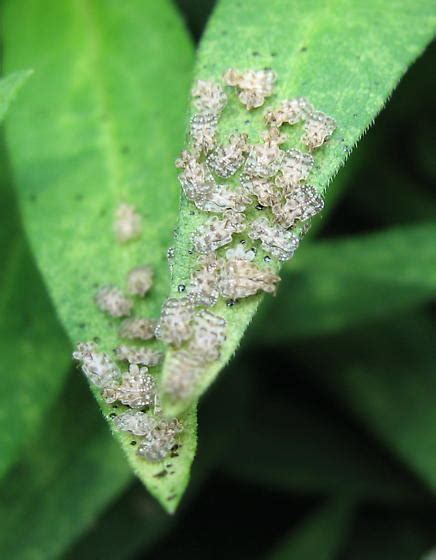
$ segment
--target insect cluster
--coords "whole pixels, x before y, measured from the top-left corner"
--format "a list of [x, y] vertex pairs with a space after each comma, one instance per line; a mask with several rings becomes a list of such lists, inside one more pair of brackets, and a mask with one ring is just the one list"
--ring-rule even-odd
[[[85, 375], [99, 390], [104, 401], [118, 409], [125, 407], [123, 412], [110, 414], [116, 429], [130, 433], [136, 437], [132, 443], [138, 444], [137, 454], [150, 462], [160, 462], [170, 454], [175, 453], [178, 446], [178, 437], [182, 431], [182, 423], [176, 419], [167, 419], [163, 415], [159, 405], [156, 376], [150, 370], [161, 363], [164, 354], [151, 346], [144, 345], [144, 341], [154, 340], [157, 321], [150, 318], [132, 315], [138, 298], [144, 298], [152, 287], [154, 274], [152, 268], [146, 264], [131, 269], [127, 274], [125, 291], [114, 285], [102, 286], [95, 295], [95, 303], [101, 311], [114, 318], [121, 319], [118, 332], [120, 339], [128, 340], [129, 344], [121, 343], [115, 348], [113, 356], [99, 350], [95, 342], [79, 343], [72, 356], [80, 363]], [[116, 237], [121, 244], [137, 238], [141, 232], [140, 225], [141, 219], [139, 214], [133, 206], [122, 203], [116, 211], [114, 228]]]
[[[336, 124], [332, 118], [316, 110], [305, 97], [285, 100], [264, 114], [265, 130], [260, 143], [250, 143], [248, 135], [236, 131], [221, 143], [218, 139], [218, 125], [230, 94], [219, 82], [199, 80], [191, 92], [197, 112], [190, 121], [189, 146], [176, 161], [181, 187], [188, 200], [200, 211], [210, 215], [192, 234], [192, 253], [196, 253], [197, 260], [188, 285], [180, 285], [178, 291], [184, 296], [167, 298], [157, 320], [132, 315], [135, 299], [145, 297], [153, 284], [153, 270], [146, 265], [136, 267], [127, 274], [126, 293], [114, 285], [102, 286], [95, 296], [96, 305], [109, 316], [120, 318], [119, 337], [133, 342], [120, 344], [114, 351], [114, 357], [100, 351], [94, 342], [80, 343], [72, 356], [79, 361], [86, 376], [100, 390], [102, 398], [109, 404], [117, 403], [127, 408], [112, 421], [118, 430], [129, 432], [139, 439], [137, 454], [152, 462], [161, 461], [175, 449], [182, 427], [180, 420], [163, 417], [159, 402], [156, 378], [149, 370], [161, 362], [163, 354], [142, 342], [155, 338], [173, 348], [167, 356], [163, 393], [175, 402], [192, 397], [199, 381], [208, 364], [218, 360], [226, 337], [226, 320], [210, 310], [223, 297], [229, 304], [261, 292], [275, 293], [280, 278], [272, 267], [265, 266], [274, 258], [278, 262], [292, 258], [308, 226], [309, 220], [323, 208], [323, 199], [307, 181], [314, 164], [313, 152], [324, 144], [334, 132]], [[244, 72], [230, 69], [223, 74], [224, 84], [235, 91], [238, 99], [248, 111], [259, 109], [273, 93], [277, 75], [270, 69]], [[123, 243], [139, 237], [141, 233], [141, 217], [132, 205], [122, 204], [117, 210], [114, 228], [118, 240]], [[300, 141], [304, 151], [286, 145], [288, 138], [282, 127], [303, 125]], [[167, 254], [171, 272], [176, 251], [171, 247]], [[257, 210], [265, 210], [260, 218]]]
[[[189, 130], [189, 144], [175, 163], [180, 170], [179, 181], [186, 197], [199, 210], [210, 215], [192, 234], [192, 253], [198, 254], [197, 263], [183, 297], [170, 299], [165, 303], [155, 335], [173, 347], [167, 358], [163, 391], [174, 401], [186, 398], [194, 393], [196, 384], [207, 364], [219, 358], [221, 347], [225, 340], [226, 320], [205, 308], [214, 306], [221, 297], [233, 302], [260, 292], [275, 293], [280, 278], [273, 269], [264, 266], [274, 258], [281, 262], [292, 258], [313, 216], [323, 209], [323, 200], [315, 188], [306, 182], [314, 165], [314, 152], [330, 138], [336, 127], [335, 120], [316, 109], [303, 97], [283, 101], [264, 113], [265, 130], [260, 143], [250, 143], [248, 135], [235, 131], [227, 138], [219, 141], [219, 122], [232, 89], [248, 111], [259, 109], [273, 93], [277, 75], [270, 69], [241, 71], [230, 69], [223, 74], [224, 84], [209, 80], [199, 80], [192, 91], [193, 103], [197, 111], [191, 118]], [[300, 139], [303, 151], [286, 145], [289, 136], [284, 132], [285, 126], [302, 126], [303, 132]], [[169, 259], [174, 259], [174, 249], [168, 252]], [[248, 240], [254, 242], [250, 248], [245, 248]], [[258, 217], [257, 210], [264, 210], [262, 217]], [[257, 256], [263, 252], [263, 263]]]

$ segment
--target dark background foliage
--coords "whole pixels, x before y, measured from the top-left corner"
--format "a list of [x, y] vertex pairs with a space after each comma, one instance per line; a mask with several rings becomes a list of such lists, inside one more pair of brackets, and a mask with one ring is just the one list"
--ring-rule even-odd
[[[369, 313], [364, 321], [305, 336], [283, 334], [279, 342], [270, 343], [264, 335], [275, 320], [275, 302], [266, 306], [252, 327], [237, 358], [201, 402], [199, 413], [199, 449], [189, 490], [178, 513], [170, 520], [144, 499], [145, 490], [135, 481], [101, 516], [87, 534], [81, 536], [65, 557], [72, 558], [141, 558], [165, 560], [171, 558], [273, 558], [307, 558], [292, 552], [292, 538], [304, 533], [317, 511], [333, 501], [347, 504], [348, 517], [338, 534], [336, 560], [417, 560], [436, 543], [434, 489], [436, 485], [436, 470], [430, 477], [417, 456], [427, 447], [429, 463], [436, 458], [434, 423], [415, 423], [421, 405], [412, 379], [425, 371], [420, 388], [434, 398], [436, 392], [434, 340], [434, 294], [430, 293], [386, 314]], [[436, 61], [436, 45], [432, 45], [408, 72], [385, 109], [349, 159], [346, 174], [332, 185], [333, 196], [316, 235], [316, 239], [335, 240], [381, 231], [398, 226], [408, 227], [421, 223], [436, 223], [434, 135], [433, 71]], [[337, 291], [341, 291], [340, 282], [355, 283], [355, 297], [369, 309], [376, 307], [386, 291], [400, 289], [395, 285], [372, 284], [370, 289], [351, 275], [337, 277]], [[177, 2], [195, 39], [199, 40], [213, 2], [187, 0]], [[150, 507], [161, 521], [152, 546], [142, 538]], [[407, 453], [398, 443], [399, 418], [412, 429]], [[328, 532], [307, 532], [307, 541], [321, 540]], [[292, 297], [292, 287], [280, 293], [278, 303]], [[130, 530], [125, 533], [120, 518], [128, 519]], [[379, 374], [384, 383], [372, 382]], [[365, 405], [355, 405], [361, 396]]]

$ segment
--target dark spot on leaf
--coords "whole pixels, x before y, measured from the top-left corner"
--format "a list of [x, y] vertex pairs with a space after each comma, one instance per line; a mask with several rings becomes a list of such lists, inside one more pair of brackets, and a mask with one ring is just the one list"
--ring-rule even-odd
[[78, 326], [79, 329], [85, 329], [86, 327], [86, 323], [79, 323]]
[[230, 299], [228, 300], [227, 300], [226, 304], [229, 308], [230, 307], [234, 306], [237, 302], [238, 301], [234, 299]]
[[251, 121], [252, 120], [248, 119], [243, 122], [248, 125], [249, 123], [250, 125]]
[[83, 194], [79, 193], [75, 195], [75, 200], [79, 202], [81, 202], [84, 198]]
[[168, 471], [164, 469], [163, 470], [154, 475], [152, 475], [156, 478], [162, 478], [168, 475]]
[[302, 46], [300, 49], [300, 52], [305, 52], [309, 49], [305, 46]]
[[96, 336], [93, 339], [93, 341], [97, 344], [101, 342], [101, 341], [100, 337]]
[[175, 499], [177, 496], [177, 494], [173, 494], [168, 497], [167, 498], [168, 501]]
[[264, 257], [264, 262], [268, 262], [267, 263], [271, 261], [271, 257], [267, 255], [267, 256]]
[[34, 201], [35, 203], [37, 199], [37, 195], [33, 193], [29, 195], [29, 200], [33, 203]]
[[123, 145], [125, 146], [122, 146], [121, 152], [124, 154], [126, 154], [130, 153], [130, 147], [127, 145]]
[[256, 57], [259, 56], [260, 53], [258, 51], [254, 51], [253, 50], [252, 55]]
[[130, 445], [134, 446], [138, 443], [134, 440], [132, 440], [130, 443]]
[[278, 53], [276, 52], [271, 52], [271, 56], [274, 57], [276, 57]]
[[260, 211], [264, 210], [264, 206], [261, 205], [261, 204], [257, 204], [255, 208]]
[[117, 414], [113, 412], [114, 413], [110, 413], [109, 416], [111, 418], [113, 418], [117, 416]]
[[177, 289], [179, 293], [181, 293], [185, 291], [186, 290], [186, 286], [183, 284], [179, 284]]

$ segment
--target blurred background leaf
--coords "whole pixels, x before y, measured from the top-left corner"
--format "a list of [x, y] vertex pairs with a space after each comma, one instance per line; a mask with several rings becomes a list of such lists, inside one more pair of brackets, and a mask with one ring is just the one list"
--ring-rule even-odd
[[346, 498], [342, 499], [338, 498], [330, 501], [306, 519], [301, 526], [296, 528], [271, 556], [271, 560], [300, 560], [304, 559], [331, 560], [335, 558], [342, 547], [348, 532], [353, 513], [353, 503]]
[[0, 488], [0, 557], [17, 560], [46, 560], [59, 557], [94, 520], [104, 507], [119, 495], [131, 479], [131, 471], [115, 441], [111, 438], [96, 408], [85, 382], [79, 378], [77, 372], [73, 372], [58, 401], [47, 413], [45, 424], [36, 438], [29, 443], [20, 461], [4, 480]]
[[[314, 226], [299, 257], [302, 270], [287, 269], [285, 281], [291, 285], [261, 310], [239, 355], [200, 404], [199, 451], [187, 499], [173, 519], [167, 517], [133, 479], [121, 453], [110, 436], [80, 375], [74, 371], [56, 404], [52, 404], [70, 367], [54, 369], [62, 362], [62, 341], [68, 347], [40, 280], [25, 249], [21, 269], [26, 271], [23, 279], [14, 276], [7, 306], [0, 384], [8, 391], [21, 387], [34, 411], [46, 399], [28, 432], [22, 423], [13, 439], [3, 424], [1, 437], [13, 447], [8, 460], [15, 463], [0, 488], [0, 556], [10, 559], [100, 558], [168, 560], [175, 558], [268, 558], [310, 544], [318, 557], [342, 541], [334, 560], [418, 560], [436, 544], [434, 485], [434, 290], [431, 281], [435, 268], [425, 252], [436, 216], [434, 192], [433, 79], [436, 50], [433, 45], [412, 69], [330, 188], [326, 210]], [[1, 181], [1, 246], [5, 264], [22, 234], [7, 179]], [[374, 259], [395, 239], [411, 252], [400, 262]], [[39, 378], [33, 352], [52, 355], [51, 378]], [[42, 325], [25, 369], [21, 367], [23, 343], [30, 349], [34, 324]], [[178, 3], [192, 6], [184, 13], [190, 28], [195, 30], [195, 0]], [[320, 258], [319, 271], [337, 289], [324, 292], [315, 259]], [[39, 310], [32, 321], [18, 322], [24, 308]], [[399, 231], [429, 232], [411, 243]], [[354, 504], [353, 517], [344, 515], [341, 524], [340, 504]], [[280, 323], [284, 327], [274, 343], [268, 332]], [[2, 173], [8, 174], [8, 158], [2, 145]], [[39, 432], [38, 417], [47, 410], [44, 427]], [[353, 250], [363, 249], [364, 261], [357, 260]], [[32, 435], [18, 464], [17, 453]], [[200, 22], [211, 3], [204, 2]], [[340, 261], [340, 250], [353, 268]], [[336, 517], [328, 514], [339, 504]], [[78, 417], [79, 400], [84, 423]], [[279, 315], [282, 306], [291, 312]], [[391, 250], [400, 255], [395, 242]], [[323, 329], [313, 328], [315, 320]], [[13, 417], [22, 413], [15, 407]]]
[[[58, 393], [69, 365], [70, 346], [57, 320], [39, 274], [34, 263], [22, 230], [10, 178], [10, 172], [3, 139], [0, 137], [0, 224], [0, 259], [2, 266], [0, 281], [0, 353], [2, 357], [0, 376], [0, 477], [2, 477], [17, 458], [25, 442], [36, 433], [41, 424], [43, 415]], [[0, 80], [0, 122], [4, 117], [11, 102], [32, 72], [22, 70]]]
[[268, 300], [260, 312], [263, 317], [274, 316], [274, 321], [267, 330], [262, 329], [263, 322], [261, 317], [250, 334], [268, 343], [277, 343], [290, 337], [321, 335], [359, 325], [404, 312], [408, 309], [415, 308], [431, 300], [436, 292], [436, 277], [434, 241], [436, 237], [436, 221], [394, 228], [376, 233], [347, 237], [308, 244], [285, 269], [279, 297]]

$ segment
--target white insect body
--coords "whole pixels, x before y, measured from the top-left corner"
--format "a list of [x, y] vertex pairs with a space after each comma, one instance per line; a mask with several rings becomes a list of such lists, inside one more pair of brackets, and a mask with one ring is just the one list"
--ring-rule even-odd
[[150, 414], [137, 410], [133, 410], [122, 413], [114, 418], [113, 422], [117, 429], [121, 431], [126, 431], [138, 436], [143, 436], [148, 434], [154, 430], [157, 424], [156, 418]]
[[281, 261], [287, 260], [291, 258], [298, 247], [300, 239], [297, 235], [292, 232], [282, 228], [283, 227], [270, 224], [266, 218], [260, 218], [251, 223], [248, 234], [251, 239], [259, 239], [264, 250], [270, 253]]
[[240, 100], [245, 106], [249, 110], [262, 106], [266, 98], [272, 95], [276, 76], [275, 72], [270, 69], [260, 70], [256, 71], [252, 70], [248, 70], [243, 72], [233, 69], [229, 69], [224, 73], [223, 78], [227, 85], [238, 88], [238, 96]]
[[133, 317], [123, 321], [120, 327], [119, 332], [120, 337], [135, 340], [149, 340], [154, 338], [157, 321], [153, 319], [137, 317]]
[[183, 298], [171, 298], [167, 299], [162, 308], [161, 315], [156, 328], [155, 334], [158, 339], [175, 346], [179, 346], [185, 341], [191, 337], [192, 333], [192, 320], [194, 311], [192, 303], [187, 297]]
[[153, 269], [147, 265], [146, 265], [136, 267], [129, 271], [127, 278], [127, 289], [130, 294], [139, 296], [144, 297], [152, 287], [154, 274]]
[[137, 238], [142, 234], [142, 218], [133, 205], [125, 203], [121, 203], [118, 207], [115, 213], [114, 231], [119, 242], [124, 243]]
[[121, 377], [121, 372], [117, 366], [106, 353], [99, 352], [93, 342], [87, 342], [83, 343], [79, 343], [73, 353], [73, 358], [80, 362], [82, 370], [91, 383], [100, 388], [110, 387], [117, 383]]
[[195, 201], [199, 198], [207, 195], [217, 188], [216, 182], [212, 174], [204, 163], [198, 162], [195, 157], [189, 151], [183, 151], [180, 158], [176, 162], [176, 166], [184, 170], [179, 175], [179, 181], [186, 196], [190, 200]]
[[220, 290], [223, 296], [233, 299], [244, 298], [255, 294], [260, 291], [264, 291], [270, 293], [275, 293], [277, 284], [280, 280], [279, 276], [269, 270], [259, 268], [255, 263], [244, 260], [235, 260], [233, 259], [226, 262], [223, 266], [220, 284]]
[[126, 361], [132, 364], [136, 364], [151, 367], [160, 363], [163, 358], [163, 353], [146, 347], [135, 346], [121, 345], [115, 349], [115, 355], [118, 360], [122, 361]]
[[259, 203], [263, 206], [271, 206], [278, 201], [278, 190], [273, 180], [269, 178], [257, 177], [251, 177], [247, 175], [241, 175], [240, 179], [241, 185], [248, 194], [256, 197]]
[[284, 153], [276, 143], [265, 143], [251, 146], [247, 159], [244, 166], [244, 174], [250, 176], [267, 178], [272, 177], [278, 172], [281, 166]]
[[159, 418], [154, 427], [145, 434], [138, 447], [137, 454], [152, 462], [160, 462], [168, 456], [177, 443], [177, 436], [183, 429], [182, 424], [176, 419], [169, 419]]
[[212, 252], [221, 247], [231, 242], [232, 237], [235, 233], [239, 233], [243, 231], [245, 227], [245, 216], [242, 214], [228, 211], [221, 217], [216, 217], [202, 225], [197, 229], [193, 236], [193, 241], [194, 249], [199, 253], [206, 254]]
[[211, 362], [219, 359], [221, 347], [226, 338], [226, 323], [225, 319], [212, 313], [207, 310], [203, 310], [194, 315], [193, 326], [193, 336], [189, 343], [189, 349], [203, 358], [205, 362]]
[[302, 141], [309, 149], [314, 150], [320, 147], [328, 140], [329, 140], [336, 128], [336, 123], [333, 118], [320, 111], [314, 111], [305, 122], [304, 129], [304, 133], [302, 137]]
[[156, 397], [156, 383], [154, 377], [148, 373], [148, 367], [140, 367], [135, 364], [131, 364], [128, 371], [123, 374], [119, 385], [111, 387], [103, 387], [102, 395], [106, 402], [110, 404], [118, 401], [132, 408], [140, 409], [151, 406], [155, 403]]
[[203, 356], [186, 349], [182, 349], [169, 354], [166, 360], [166, 367], [167, 374], [163, 382], [163, 391], [171, 400], [176, 401], [185, 399], [190, 397], [194, 391], [199, 378], [204, 370], [205, 362]]
[[207, 158], [207, 164], [217, 174], [224, 178], [228, 178], [235, 174], [235, 173], [241, 166], [244, 163], [246, 155], [248, 152], [248, 136], [245, 134], [235, 134], [230, 136], [229, 143], [225, 145], [218, 146]]
[[219, 278], [220, 274], [219, 261], [214, 253], [210, 253], [202, 258], [199, 263], [200, 267], [192, 273], [188, 290], [188, 297], [193, 305], [200, 305], [211, 306], [215, 305], [219, 297]]
[[295, 149], [289, 149], [284, 152], [284, 156], [278, 176], [276, 178], [276, 184], [283, 189], [286, 194], [292, 187], [299, 185], [306, 180], [314, 164], [314, 158], [309, 154], [301, 152]]
[[256, 255], [256, 250], [252, 248], [247, 250], [242, 243], [237, 243], [236, 247], [228, 249], [225, 254], [226, 260], [238, 260], [253, 261]]
[[266, 112], [265, 119], [267, 125], [274, 127], [279, 127], [286, 123], [292, 125], [296, 124], [303, 120], [307, 119], [314, 110], [312, 104], [304, 97], [296, 98], [282, 101], [278, 108]]
[[102, 287], [98, 290], [95, 296], [95, 302], [99, 309], [104, 312], [113, 317], [122, 317], [130, 315], [133, 306], [133, 302], [125, 296], [121, 290], [117, 287], [112, 285]]
[[201, 210], [214, 213], [222, 213], [229, 210], [240, 213], [243, 212], [252, 201], [247, 192], [240, 189], [233, 189], [219, 186], [212, 192], [205, 196], [197, 198], [194, 202], [197, 207]]
[[210, 80], [198, 80], [191, 92], [194, 102], [194, 104], [201, 113], [210, 113], [219, 114], [224, 108], [227, 102], [227, 95], [224, 91], [223, 87], [217, 82]]
[[218, 119], [216, 113], [200, 113], [192, 116], [190, 123], [190, 135], [193, 147], [195, 153], [199, 155], [203, 153], [207, 154], [215, 148]]
[[315, 188], [309, 185], [300, 185], [294, 187], [285, 198], [284, 203], [278, 203], [272, 206], [272, 211], [277, 222], [284, 227], [287, 228], [294, 226], [297, 222], [302, 222], [311, 218], [321, 211], [324, 206], [323, 198], [319, 195]]

